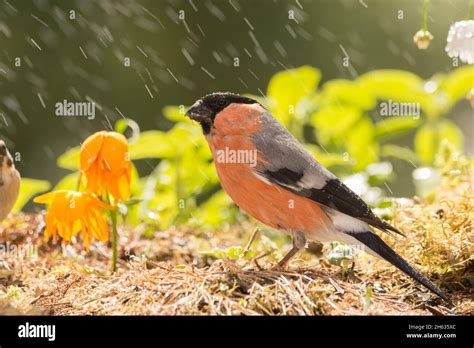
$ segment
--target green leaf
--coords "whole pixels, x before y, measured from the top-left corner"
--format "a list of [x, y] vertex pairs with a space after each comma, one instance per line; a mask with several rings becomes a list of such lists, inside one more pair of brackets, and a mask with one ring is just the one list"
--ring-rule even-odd
[[132, 197], [128, 199], [125, 201], [121, 203], [128, 206], [130, 206], [136, 205], [142, 202], [144, 200], [134, 197]]
[[225, 259], [226, 257], [226, 251], [222, 249], [218, 248], [213, 248], [215, 249], [207, 250], [203, 250], [199, 253], [206, 256], [211, 257], [218, 259]]
[[457, 125], [450, 121], [445, 120], [439, 125], [438, 136], [439, 140], [440, 138], [439, 148], [443, 142], [447, 142], [451, 144], [456, 150], [462, 151], [463, 149], [464, 136], [462, 132]]
[[358, 83], [342, 79], [336, 79], [326, 82], [324, 85], [321, 93], [316, 96], [314, 101], [320, 105], [334, 104], [337, 105], [346, 105], [350, 107], [355, 107], [364, 110], [373, 109], [376, 105], [376, 97], [369, 90], [365, 89]]
[[379, 157], [379, 149], [378, 144], [375, 140], [375, 128], [369, 117], [364, 115], [352, 128], [351, 131], [346, 134], [346, 149], [350, 156], [356, 160], [354, 167], [354, 171], [361, 171], [369, 164], [378, 161]]
[[187, 116], [186, 118], [185, 113], [188, 108], [187, 106], [181, 105], [179, 106], [167, 106], [163, 108], [162, 113], [165, 118], [173, 122], [184, 122], [191, 123], [191, 121]]
[[363, 313], [366, 314], [367, 314], [370, 307], [372, 303], [372, 299], [373, 293], [372, 287], [370, 285], [366, 288], [366, 292], [364, 300], [364, 306]]
[[236, 213], [237, 211], [233, 203], [229, 197], [224, 191], [220, 190], [206, 201], [204, 204], [200, 205], [198, 209], [193, 213], [193, 219], [194, 224], [200, 226], [205, 225], [216, 226], [220, 224], [225, 221], [230, 223], [235, 220]]
[[130, 157], [133, 160], [148, 158], [170, 158], [174, 156], [175, 151], [174, 147], [170, 141], [170, 137], [164, 132], [156, 130], [146, 131], [141, 133], [141, 135], [135, 143], [129, 145], [129, 149]]
[[315, 159], [326, 167], [341, 166], [352, 166], [354, 163], [345, 158], [342, 154], [336, 153], [327, 153], [320, 149], [316, 145], [310, 144], [305, 144], [305, 148], [312, 154]]
[[456, 149], [462, 150], [463, 144], [463, 135], [460, 129], [452, 122], [444, 119], [443, 121], [434, 123], [429, 123], [419, 129], [416, 134], [414, 139], [415, 150], [420, 159], [423, 164], [428, 165], [432, 164], [435, 158], [436, 153], [438, 152], [443, 141], [446, 141], [453, 145]]
[[347, 134], [351, 133], [354, 125], [362, 117], [362, 113], [359, 109], [352, 107], [340, 105], [328, 105], [323, 107], [312, 115], [310, 121], [315, 128], [317, 139], [324, 145], [329, 145], [334, 144], [338, 146], [342, 145], [346, 138]]
[[78, 146], [79, 147], [74, 147], [69, 149], [64, 153], [58, 157], [57, 161], [57, 165], [62, 168], [75, 171], [79, 169], [80, 159], [80, 147]]
[[358, 83], [365, 89], [370, 91], [376, 95], [379, 99], [390, 99], [403, 100], [409, 97], [411, 100], [410, 93], [414, 91], [418, 93], [423, 92], [423, 80], [415, 74], [406, 71], [398, 70], [375, 70], [360, 76], [358, 79]]
[[403, 147], [398, 145], [392, 144], [386, 144], [381, 146], [381, 152], [380, 152], [382, 157], [391, 157], [399, 159], [416, 164], [418, 163], [419, 159], [414, 151], [407, 147]]
[[226, 251], [227, 256], [231, 259], [236, 260], [240, 259], [240, 258], [243, 253], [243, 248], [238, 246], [232, 246], [234, 247], [229, 247]]
[[79, 172], [75, 172], [67, 175], [60, 180], [56, 185], [53, 190], [55, 191], [60, 190], [77, 190], [79, 177]]
[[19, 212], [29, 201], [32, 197], [38, 194], [49, 190], [51, 185], [48, 181], [32, 179], [28, 178], [22, 178], [21, 183], [19, 195], [17, 200], [12, 210], [14, 212]]
[[375, 134], [376, 140], [383, 140], [398, 136], [416, 128], [421, 124], [421, 120], [408, 117], [394, 117], [392, 118], [384, 119], [376, 124]]
[[314, 94], [321, 77], [320, 71], [310, 66], [303, 66], [298, 68], [279, 72], [272, 77], [267, 88], [267, 95], [270, 99], [271, 105], [272, 105], [271, 110], [277, 118], [278, 118], [285, 124], [287, 124], [294, 113], [296, 113], [297, 107], [300, 101], [304, 98]]
[[450, 74], [445, 77], [440, 83], [439, 90], [444, 92], [448, 96], [449, 100], [448, 106], [452, 106], [456, 102], [461, 99], [464, 99], [470, 90], [474, 88], [474, 65], [465, 65], [455, 70]]
[[433, 125], [427, 124], [419, 129], [415, 136], [414, 143], [416, 153], [424, 164], [430, 164], [434, 159], [436, 151], [436, 133], [435, 129]]
[[425, 81], [416, 75], [407, 71], [397, 70], [376, 70], [360, 76], [357, 81], [363, 89], [374, 95], [381, 100], [391, 100], [397, 102], [402, 102], [419, 103], [422, 109], [429, 117], [433, 118], [441, 113], [441, 105], [435, 94], [426, 93], [424, 87]]

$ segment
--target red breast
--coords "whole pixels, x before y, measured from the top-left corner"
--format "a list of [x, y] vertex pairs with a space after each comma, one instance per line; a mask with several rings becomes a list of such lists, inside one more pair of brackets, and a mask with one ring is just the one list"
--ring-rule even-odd
[[[216, 168], [222, 187], [239, 207], [258, 220], [274, 228], [304, 232], [309, 236], [322, 228], [333, 226], [331, 221], [317, 203], [271, 184], [264, 181], [255, 174], [255, 163], [268, 161], [257, 150], [252, 141], [252, 135], [260, 131], [260, 115], [263, 111], [262, 107], [257, 104], [244, 105], [240, 104], [233, 104], [217, 115], [210, 133], [206, 137], [212, 152]], [[244, 159], [249, 161], [238, 161]]]

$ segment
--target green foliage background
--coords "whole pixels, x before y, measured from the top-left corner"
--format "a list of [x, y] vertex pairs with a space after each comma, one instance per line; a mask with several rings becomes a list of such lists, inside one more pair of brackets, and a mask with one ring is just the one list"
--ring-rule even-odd
[[[443, 142], [448, 142], [457, 149], [462, 150], [463, 134], [459, 128], [444, 116], [459, 102], [467, 103], [466, 96], [474, 86], [474, 66], [463, 66], [447, 74], [437, 74], [427, 81], [414, 74], [399, 70], [378, 70], [367, 73], [354, 80], [334, 79], [320, 85], [321, 71], [314, 67], [303, 66], [299, 68], [277, 72], [269, 81], [265, 97], [254, 96], [296, 136], [318, 160], [338, 175], [343, 176], [356, 172], [363, 173], [369, 185], [378, 186], [393, 179], [394, 175], [390, 166], [384, 165], [396, 158], [409, 162], [414, 165], [431, 166]], [[132, 191], [139, 204], [123, 205], [121, 211], [132, 225], [145, 220], [162, 228], [183, 223], [194, 225], [216, 227], [224, 222], [230, 223], [239, 218], [239, 212], [225, 193], [220, 189], [209, 149], [198, 124], [193, 123], [184, 116], [187, 106], [166, 106], [162, 112], [164, 117], [175, 124], [169, 131], [152, 130], [140, 132], [138, 124], [131, 120], [120, 120], [115, 126], [117, 131], [131, 130], [130, 143], [130, 155], [133, 161], [152, 159], [160, 160], [149, 175], [140, 178], [134, 167]], [[57, 166], [72, 171], [58, 183], [54, 189], [75, 189], [78, 180], [79, 146], [68, 150], [57, 159]], [[380, 102], [390, 101], [404, 103], [409, 102], [420, 103], [421, 115], [396, 116], [380, 117]], [[17, 211], [35, 194], [49, 189], [49, 182], [24, 178], [20, 198], [16, 206]], [[397, 138], [408, 133], [414, 134], [412, 147], [404, 147], [397, 144]]]

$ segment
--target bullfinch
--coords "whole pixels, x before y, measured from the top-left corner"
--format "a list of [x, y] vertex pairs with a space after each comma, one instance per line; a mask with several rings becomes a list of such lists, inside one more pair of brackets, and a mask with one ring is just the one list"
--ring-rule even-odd
[[0, 220], [6, 217], [11, 210], [18, 197], [20, 185], [20, 174], [16, 169], [12, 158], [3, 140], [0, 140]]
[[371, 228], [374, 227], [389, 234], [394, 233], [403, 235], [400, 231], [374, 214], [364, 201], [327, 169], [312, 157], [282, 124], [256, 100], [231, 93], [214, 93], [205, 96], [194, 103], [185, 114], [200, 124], [213, 156], [217, 173], [223, 188], [238, 206], [247, 213], [268, 226], [285, 232], [292, 236], [294, 246], [277, 265], [282, 268], [286, 267], [289, 261], [298, 251], [306, 246], [307, 241], [340, 241], [355, 245], [363, 245], [365, 250], [391, 263], [446, 301], [451, 302], [442, 291], [414, 268], [383, 241]]

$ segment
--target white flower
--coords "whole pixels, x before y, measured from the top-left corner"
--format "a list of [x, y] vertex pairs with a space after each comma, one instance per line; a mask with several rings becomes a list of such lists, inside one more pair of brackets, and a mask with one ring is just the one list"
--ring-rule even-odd
[[419, 50], [420, 49], [426, 50], [429, 46], [430, 42], [433, 40], [433, 36], [429, 31], [425, 30], [420, 30], [414, 35], [413, 39]]
[[446, 51], [451, 58], [455, 57], [459, 57], [461, 61], [470, 64], [474, 64], [474, 20], [465, 20], [463, 21], [459, 21], [453, 24], [450, 28], [448, 33]]

